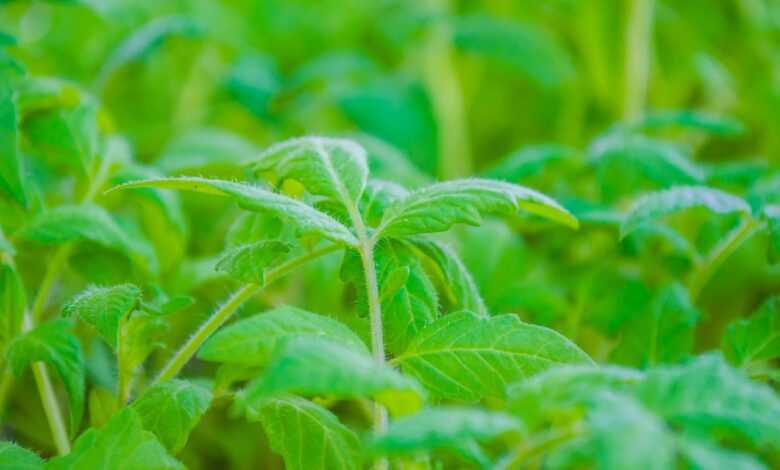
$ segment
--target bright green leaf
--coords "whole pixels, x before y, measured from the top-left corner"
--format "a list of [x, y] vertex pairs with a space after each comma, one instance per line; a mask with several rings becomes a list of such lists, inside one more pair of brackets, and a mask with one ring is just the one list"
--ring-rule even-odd
[[152, 433], [143, 429], [141, 419], [132, 408], [125, 408], [114, 416], [106, 425], [100, 428], [92, 428], [83, 433], [74, 444], [71, 453], [48, 461], [45, 468], [51, 470], [114, 469], [121, 470], [179, 470], [184, 468], [182, 464], [168, 454], [163, 446]]
[[722, 347], [724, 354], [729, 361], [739, 367], [749, 367], [754, 363], [773, 360], [780, 357], [780, 297], [772, 297], [763, 304], [760, 309], [748, 318], [735, 321], [729, 325], [723, 338]]
[[389, 207], [385, 213], [378, 231], [385, 236], [398, 237], [416, 234], [446, 231], [459, 222], [478, 226], [482, 221], [481, 214], [508, 215], [523, 210], [555, 221], [574, 228], [578, 225], [576, 219], [567, 211], [547, 196], [527, 188], [509, 183], [482, 179], [466, 179], [438, 183], [412, 192], [407, 196]]
[[244, 209], [269, 213], [280, 217], [297, 225], [301, 234], [318, 234], [333, 241], [355, 246], [357, 242], [354, 235], [344, 226], [331, 217], [297, 200], [268, 191], [252, 185], [220, 180], [213, 180], [195, 177], [182, 177], [178, 178], [166, 178], [140, 181], [123, 184], [111, 190], [147, 187], [153, 187], [192, 191], [215, 195], [231, 197]]
[[573, 343], [553, 330], [522, 322], [516, 315], [502, 315], [486, 318], [465, 311], [444, 316], [419, 333], [405, 352], [394, 360], [408, 374], [416, 378], [436, 396], [449, 399], [474, 402], [484, 397], [503, 397], [508, 384], [530, 377], [553, 366], [565, 364], [589, 364], [592, 360]]
[[288, 396], [286, 397], [269, 397], [258, 401], [247, 410], [248, 419], [261, 422], [273, 450], [282, 456], [287, 470], [360, 470], [362, 466], [361, 460], [360, 441], [353, 431], [343, 425], [333, 413], [301, 397]]
[[198, 354], [199, 359], [217, 362], [255, 366], [265, 365], [276, 347], [282, 340], [289, 337], [306, 335], [327, 337], [337, 341], [341, 344], [362, 351], [367, 351], [366, 347], [359, 337], [344, 324], [325, 316], [312, 313], [290, 306], [281, 306], [272, 310], [240, 320], [219, 330], [202, 346]]
[[279, 394], [292, 393], [307, 395], [327, 395], [349, 398], [371, 398], [385, 405], [391, 413], [398, 415], [407, 414], [421, 408], [423, 397], [419, 385], [413, 380], [402, 375], [387, 365], [379, 363], [367, 353], [351, 347], [346, 347], [331, 339], [320, 336], [299, 336], [286, 339], [275, 351], [265, 372], [255, 381], [249, 385], [244, 393], [244, 400], [249, 406], [265, 397]]
[[7, 470], [39, 470], [43, 469], [44, 463], [43, 459], [35, 453], [27, 449], [21, 447], [11, 442], [0, 442], [0, 468]]

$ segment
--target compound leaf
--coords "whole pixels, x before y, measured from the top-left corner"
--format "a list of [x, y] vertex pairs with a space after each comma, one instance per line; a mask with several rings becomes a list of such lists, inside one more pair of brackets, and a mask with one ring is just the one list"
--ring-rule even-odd
[[394, 360], [407, 373], [418, 379], [435, 396], [448, 399], [473, 402], [485, 397], [503, 397], [508, 384], [532, 376], [553, 366], [563, 364], [591, 364], [591, 359], [573, 343], [553, 330], [523, 322], [515, 315], [500, 315], [488, 318], [480, 317], [471, 312], [464, 311], [444, 316], [419, 333], [405, 352]]
[[208, 409], [212, 398], [211, 392], [204, 387], [185, 380], [173, 379], [150, 386], [130, 407], [136, 411], [142, 422], [145, 429], [155, 434], [160, 442], [173, 454], [177, 453], [184, 447], [191, 432]]
[[289, 337], [306, 335], [327, 337], [337, 341], [344, 346], [368, 352], [362, 340], [345, 325], [333, 319], [290, 306], [281, 306], [272, 310], [240, 320], [221, 329], [206, 341], [198, 353], [198, 358], [209, 361], [250, 366], [261, 366], [266, 364], [275, 348], [282, 340]]
[[191, 191], [229, 197], [233, 199], [244, 209], [269, 213], [296, 224], [301, 234], [317, 234], [333, 241], [355, 246], [358, 242], [349, 229], [331, 217], [299, 201], [252, 185], [233, 182], [195, 177], [180, 177], [145, 180], [127, 183], [115, 187], [110, 191], [124, 189], [146, 187], [153, 187]]
[[27, 367], [36, 362], [41, 361], [46, 362], [56, 369], [64, 384], [68, 394], [70, 415], [70, 432], [72, 436], [78, 431], [84, 409], [85, 389], [85, 370], [81, 347], [78, 340], [70, 331], [71, 324], [65, 320], [55, 320], [40, 325], [14, 340], [9, 347], [7, 356], [11, 366], [16, 374], [20, 375]]
[[625, 217], [620, 229], [621, 237], [624, 237], [643, 225], [674, 213], [696, 207], [701, 207], [718, 214], [724, 214], [737, 212], [750, 213], [750, 207], [743, 199], [718, 190], [702, 186], [680, 186], [665, 190], [646, 194], [637, 201]]
[[484, 179], [464, 179], [439, 183], [414, 191], [388, 208], [385, 213], [378, 231], [381, 235], [391, 237], [401, 237], [410, 235], [445, 231], [458, 223], [480, 225], [483, 214], [510, 215], [521, 209], [574, 228], [578, 225], [576, 219], [565, 209], [549, 197], [527, 188], [509, 183]]
[[398, 415], [407, 414], [416, 410], [422, 405], [422, 391], [415, 381], [402, 375], [387, 365], [378, 362], [367, 353], [354, 348], [343, 346], [330, 338], [311, 336], [301, 336], [287, 339], [278, 347], [263, 375], [247, 387], [243, 398], [250, 406], [256, 401], [271, 395], [289, 393], [309, 395], [328, 395], [350, 398], [370, 397], [386, 406], [391, 413]]
[[137, 307], [141, 299], [141, 290], [133, 284], [122, 284], [109, 287], [103, 287], [91, 286], [79, 294], [63, 307], [62, 313], [64, 317], [77, 317], [81, 320], [95, 327], [100, 334], [115, 350], [118, 346], [121, 322]]
[[329, 470], [333, 469], [358, 470], [362, 468], [360, 446], [360, 441], [354, 432], [342, 424], [333, 413], [303, 398], [292, 396], [270, 397], [259, 400], [247, 409], [248, 420], [261, 422], [270, 442], [271, 448], [282, 456], [287, 470]]

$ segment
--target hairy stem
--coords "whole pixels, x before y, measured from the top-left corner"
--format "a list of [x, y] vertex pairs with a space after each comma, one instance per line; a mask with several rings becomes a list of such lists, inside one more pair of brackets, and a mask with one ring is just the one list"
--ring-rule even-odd
[[692, 300], [695, 302], [702, 290], [727, 258], [745, 242], [764, 227], [764, 223], [750, 216], [744, 220], [730, 233], [725, 237], [719, 243], [694, 270], [691, 276], [689, 284], [689, 293]]
[[[60, 406], [50, 379], [46, 365], [42, 362], [34, 362], [31, 366], [44, 411], [57, 451], [59, 455], [64, 455], [70, 453], [70, 443]], [[33, 327], [33, 320], [30, 314], [25, 314], [24, 319], [24, 330], [29, 332]]]
[[[203, 343], [238, 310], [243, 303], [260, 291], [264, 287], [257, 284], [250, 283], [241, 287], [199, 327], [196, 331], [168, 362], [151, 384], [174, 378], [194, 355]], [[282, 277], [306, 262], [342, 248], [337, 245], [330, 245], [292, 259], [265, 274], [265, 285], [269, 284]]]
[[627, 15], [624, 66], [624, 102], [623, 115], [625, 120], [631, 120], [640, 116], [644, 107], [649, 79], [650, 71], [650, 60], [652, 39], [654, 0], [627, 0]]
[[[371, 341], [372, 355], [377, 362], [384, 363], [385, 357], [381, 308], [379, 289], [376, 273], [376, 268], [373, 253], [373, 246], [369, 241], [361, 245], [360, 253], [365, 274], [371, 331]], [[379, 404], [374, 404], [374, 430], [377, 432], [384, 432], [387, 427], [387, 413], [383, 406]]]

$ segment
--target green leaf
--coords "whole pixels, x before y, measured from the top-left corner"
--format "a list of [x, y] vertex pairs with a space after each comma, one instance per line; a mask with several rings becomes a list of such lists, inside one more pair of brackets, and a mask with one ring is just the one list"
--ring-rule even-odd
[[262, 153], [252, 165], [253, 172], [274, 172], [276, 177], [282, 180], [293, 179], [301, 182], [310, 193], [341, 203], [348, 211], [350, 207], [356, 207], [366, 185], [368, 173], [365, 149], [354, 141], [343, 139], [316, 137], [304, 137], [288, 140], [273, 146]]
[[282, 456], [287, 470], [358, 470], [362, 469], [360, 446], [360, 441], [353, 431], [339, 422], [338, 418], [329, 411], [301, 397], [288, 396], [286, 397], [269, 397], [258, 401], [247, 410], [248, 419], [261, 422], [273, 450]]
[[488, 316], [487, 306], [481, 296], [474, 280], [470, 273], [455, 252], [445, 244], [424, 239], [415, 239], [411, 242], [434, 262], [439, 269], [442, 282], [452, 310], [468, 310], [482, 316]]
[[705, 177], [703, 170], [690, 161], [684, 150], [677, 145], [661, 140], [648, 138], [643, 136], [620, 133], [613, 133], [596, 140], [589, 149], [589, 153], [597, 165], [599, 180], [610, 196], [614, 196], [618, 187], [626, 192], [635, 191], [639, 185], [633, 175], [639, 175], [662, 187], [667, 187], [678, 184], [701, 184]]
[[361, 212], [368, 225], [373, 227], [380, 223], [383, 213], [389, 206], [408, 195], [408, 190], [398, 184], [386, 181], [378, 180], [369, 180], [363, 195], [361, 202]]
[[604, 391], [613, 391], [626, 390], [643, 379], [643, 374], [633, 369], [613, 366], [576, 365], [570, 366], [566, 365], [549, 369], [530, 378], [510, 385], [507, 390], [508, 402], [508, 409], [531, 428], [535, 429], [544, 427], [547, 421], [554, 421], [556, 417], [569, 415], [571, 409], [579, 409], [594, 396]]
[[71, 108], [79, 104], [82, 93], [77, 84], [63, 79], [52, 77], [27, 77], [16, 87], [16, 100], [20, 116], [26, 116], [31, 113], [60, 108]]
[[[140, 188], [132, 191], [133, 192], [157, 207], [169, 225], [166, 225], [174, 228], [179, 234], [187, 234], [187, 224], [181, 204], [176, 193], [172, 193], [154, 188]], [[123, 167], [122, 170], [115, 174], [111, 180], [113, 184], [121, 184], [142, 179], [157, 178], [165, 175], [152, 168], [135, 164]]]
[[687, 290], [680, 284], [675, 283], [662, 290], [654, 301], [649, 312], [638, 314], [625, 328], [621, 342], [612, 355], [612, 359], [616, 362], [645, 368], [650, 365], [677, 362], [685, 358], [693, 351], [695, 328], [701, 316], [689, 297]]
[[7, 354], [8, 359], [16, 375], [20, 375], [32, 363], [40, 361], [46, 362], [56, 369], [64, 384], [68, 394], [70, 415], [70, 434], [75, 435], [79, 428], [84, 409], [85, 391], [85, 371], [81, 348], [78, 340], [70, 331], [71, 324], [64, 320], [55, 320], [40, 325], [14, 340], [9, 347]]
[[716, 214], [724, 214], [737, 212], [750, 213], [750, 207], [743, 199], [715, 189], [701, 186], [679, 186], [667, 190], [646, 194], [637, 201], [625, 217], [620, 229], [621, 237], [625, 236], [642, 226], [661, 218], [683, 210], [698, 207], [704, 208]]
[[0, 76], [0, 187], [23, 206], [27, 206], [27, 199], [26, 188], [23, 176], [23, 166], [19, 146], [19, 137], [17, 108], [11, 84], [4, 77]]
[[727, 359], [736, 366], [749, 368], [755, 364], [780, 358], [780, 296], [775, 296], [766, 301], [757, 312], [753, 313], [749, 318], [735, 321], [729, 325], [723, 338], [721, 347]]
[[4, 262], [0, 261], [0, 351], [22, 331], [22, 323], [25, 310], [27, 304], [25, 291], [20, 277], [14, 267]]
[[506, 414], [476, 408], [448, 407], [427, 408], [413, 415], [401, 418], [392, 422], [386, 432], [373, 436], [367, 444], [373, 452], [381, 454], [408, 453], [433, 450], [461, 445], [469, 441], [489, 441], [507, 433], [520, 431], [524, 428], [518, 420]]
[[285, 242], [273, 240], [266, 240], [238, 246], [227, 251], [217, 262], [216, 269], [227, 273], [232, 277], [240, 281], [264, 285], [266, 268], [274, 266], [290, 252], [292, 246]]
[[314, 314], [298, 308], [289, 306], [281, 306], [269, 311], [240, 320], [219, 330], [207, 340], [198, 352], [198, 358], [209, 361], [250, 366], [259, 366], [266, 365], [278, 344], [286, 338], [300, 336], [323, 336], [337, 341], [344, 346], [367, 352], [366, 347], [360, 338], [342, 323], [323, 315]]
[[532, 25], [486, 16], [474, 16], [458, 18], [454, 21], [454, 44], [458, 49], [480, 55], [523, 73], [545, 88], [558, 88], [574, 77], [574, 70], [570, 58], [564, 49], [545, 33]]
[[141, 290], [133, 284], [122, 284], [109, 287], [102, 287], [92, 286], [83, 291], [63, 307], [62, 316], [67, 317], [76, 317], [96, 328], [103, 338], [116, 350], [118, 346], [120, 333], [120, 324], [138, 305], [141, 299]]
[[7, 470], [42, 470], [44, 465], [44, 460], [35, 453], [19, 446], [11, 442], [0, 442], [0, 468]]
[[200, 129], [189, 132], [166, 147], [161, 156], [154, 164], [166, 174], [173, 174], [226, 167], [231, 168], [239, 168], [255, 156], [257, 149], [252, 143], [235, 134], [219, 129]]
[[359, 134], [352, 137], [366, 149], [370, 176], [408, 187], [413, 188], [427, 185], [432, 182], [432, 178], [415, 166], [402, 151], [389, 143], [368, 134]]
[[220, 180], [216, 180], [194, 177], [181, 177], [146, 180], [123, 184], [111, 189], [115, 190], [146, 187], [153, 187], [191, 191], [229, 197], [235, 200], [244, 209], [269, 213], [296, 224], [301, 234], [317, 234], [333, 241], [356, 247], [357, 241], [354, 235], [344, 226], [331, 217], [299, 201], [251, 185]]
[[165, 449], [152, 433], [143, 429], [141, 419], [131, 406], [119, 412], [102, 428], [92, 428], [83, 433], [74, 444], [71, 453], [49, 460], [45, 468], [51, 470], [113, 469], [154, 470], [179, 470], [185, 468], [182, 464], [168, 454]]
[[727, 136], [741, 134], [745, 130], [743, 124], [739, 121], [729, 117], [717, 115], [701, 111], [685, 110], [678, 110], [674, 111], [654, 112], [648, 114], [630, 127], [637, 129], [642, 129], [649, 130], [663, 128], [676, 127], [686, 129], [700, 130], [712, 134], [722, 136]]
[[109, 57], [105, 59], [96, 79], [97, 88], [101, 88], [108, 76], [127, 63], [144, 58], [158, 48], [168, 39], [175, 36], [198, 37], [204, 33], [204, 28], [190, 18], [179, 16], [171, 16], [153, 19], [121, 41]]
[[566, 462], [575, 465], [585, 464], [591, 459], [595, 460], [595, 468], [606, 470], [619, 468], [649, 470], [662, 470], [675, 468], [675, 445], [674, 436], [664, 422], [644, 408], [633, 397], [612, 393], [602, 392], [592, 397], [592, 403], [585, 420], [586, 433], [584, 437], [561, 447], [559, 453], [554, 453], [550, 458], [552, 468], [567, 468], [563, 462], [573, 457], [574, 461]]
[[[438, 317], [438, 300], [435, 288], [416, 255], [410, 249], [406, 243], [395, 240], [384, 240], [376, 246], [374, 253], [378, 282], [381, 287], [381, 302], [384, 340], [386, 349], [394, 354], [400, 354], [415, 335]], [[355, 284], [360, 312], [365, 314], [368, 310], [368, 304], [362, 263], [357, 252], [351, 251], [345, 257], [341, 273], [342, 279]]]
[[680, 452], [684, 457], [688, 464], [691, 470], [707, 470], [718, 469], [741, 470], [769, 470], [766, 466], [751, 455], [739, 452], [714, 445], [703, 440], [692, 437], [678, 438], [677, 446]]
[[554, 144], [544, 144], [524, 147], [512, 153], [503, 159], [484, 174], [486, 177], [513, 182], [517, 182], [535, 175], [541, 172], [545, 167], [559, 161], [570, 158], [576, 154], [576, 150], [566, 146]]
[[563, 224], [573, 228], [577, 228], [577, 221], [570, 213], [547, 196], [527, 188], [509, 183], [482, 179], [465, 179], [438, 183], [412, 192], [407, 196], [388, 208], [377, 231], [382, 235], [388, 237], [401, 237], [416, 234], [446, 231], [457, 223], [465, 223], [471, 225], [478, 225], [482, 222], [481, 214], [508, 215], [523, 210]]
[[331, 339], [309, 335], [289, 338], [280, 343], [263, 375], [248, 386], [242, 400], [250, 406], [268, 396], [287, 393], [310, 395], [328, 395], [347, 398], [357, 398], [370, 397], [383, 404], [395, 415], [401, 415], [416, 411], [422, 406], [423, 396], [419, 385], [413, 380], [402, 375], [387, 365], [378, 362], [367, 353], [351, 347], [346, 347]]
[[151, 386], [136, 400], [131, 405], [141, 419], [144, 429], [155, 434], [160, 442], [173, 454], [178, 453], [184, 447], [191, 432], [208, 409], [212, 398], [211, 392], [204, 387], [185, 380], [172, 379]]
[[444, 316], [419, 333], [404, 353], [393, 361], [401, 366], [402, 370], [416, 378], [437, 397], [448, 399], [473, 402], [485, 397], [503, 397], [508, 384], [518, 381], [560, 364], [591, 364], [591, 359], [574, 344], [556, 332], [543, 327], [524, 323], [515, 315], [499, 315], [487, 319], [465, 311]]
[[65, 205], [47, 210], [37, 215], [23, 227], [19, 234], [22, 238], [48, 245], [57, 245], [75, 241], [89, 241], [124, 254], [137, 264], [147, 269], [155, 270], [156, 260], [150, 247], [121, 227], [104, 208], [91, 204], [83, 204], [76, 206]]
[[748, 440], [757, 446], [775, 449], [780, 448], [780, 398], [769, 386], [751, 381], [739, 371], [729, 366], [719, 355], [709, 354], [697, 358], [684, 365], [661, 367], [650, 370], [647, 374], [646, 379], [637, 386], [635, 394], [646, 406], [665, 418], [670, 425], [699, 436], [737, 436]]
[[34, 113], [25, 119], [24, 128], [29, 141], [35, 152], [55, 164], [76, 169], [82, 174], [87, 174], [92, 163], [98, 156], [100, 148], [100, 135], [98, 121], [99, 106], [95, 100], [83, 94], [75, 107], [57, 108], [39, 113]]

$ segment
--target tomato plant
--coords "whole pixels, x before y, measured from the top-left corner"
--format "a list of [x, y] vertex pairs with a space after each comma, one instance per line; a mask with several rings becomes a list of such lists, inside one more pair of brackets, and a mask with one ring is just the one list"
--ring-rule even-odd
[[602, 469], [758, 469], [780, 467], [780, 175], [777, 168], [777, 6], [771, 2], [557, 1], [517, 6], [491, 2], [234, 1], [4, 2], [0, 12], [0, 469], [288, 468], [293, 469], [597, 468]]

